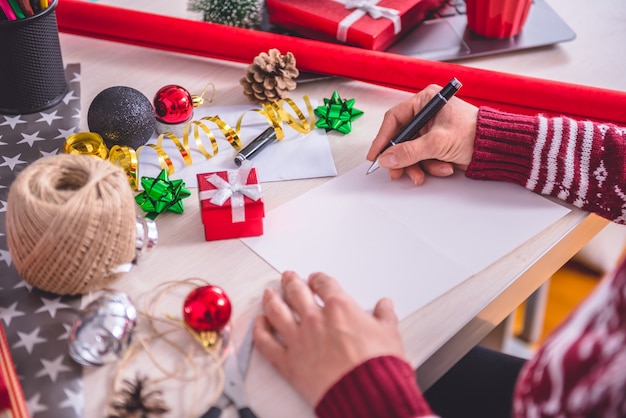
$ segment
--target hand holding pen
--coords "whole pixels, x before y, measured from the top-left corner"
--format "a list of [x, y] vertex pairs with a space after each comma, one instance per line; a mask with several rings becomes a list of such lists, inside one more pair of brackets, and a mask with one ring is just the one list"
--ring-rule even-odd
[[396, 179], [405, 174], [417, 185], [423, 183], [426, 173], [437, 176], [446, 176], [453, 173], [453, 166], [464, 170], [471, 160], [476, 124], [477, 108], [453, 96], [422, 128], [407, 140], [397, 141], [398, 145], [387, 145], [415, 120], [420, 113], [423, 115], [428, 104], [443, 90], [440, 86], [431, 85], [407, 100], [393, 107], [386, 113], [379, 131], [368, 152], [367, 159], [373, 162], [377, 157], [381, 167], [389, 169], [391, 178]]
[[[418, 111], [415, 115], [384, 147], [381, 152], [382, 153], [392, 146], [398, 145], [403, 142], [409, 141], [417, 138], [420, 132], [437, 114], [441, 109], [454, 95], [461, 88], [462, 84], [454, 77], [449, 83], [433, 96], [429, 102]], [[369, 174], [379, 168], [379, 157], [376, 157], [366, 174]]]

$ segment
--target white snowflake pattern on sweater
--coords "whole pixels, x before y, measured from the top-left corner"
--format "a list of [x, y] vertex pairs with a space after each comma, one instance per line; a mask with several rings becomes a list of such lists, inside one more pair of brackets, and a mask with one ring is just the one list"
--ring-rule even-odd
[[615, 277], [605, 279], [594, 292], [546, 342], [535, 356], [525, 366], [518, 381], [514, 403], [514, 417], [589, 417], [618, 418], [626, 416], [626, 262]]

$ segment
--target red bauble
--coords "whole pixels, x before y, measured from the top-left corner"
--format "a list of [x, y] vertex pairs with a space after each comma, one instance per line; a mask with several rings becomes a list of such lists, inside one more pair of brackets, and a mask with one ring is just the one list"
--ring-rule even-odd
[[229, 299], [225, 293], [220, 287], [210, 285], [196, 288], [185, 298], [183, 309], [183, 314], [185, 322], [196, 332], [213, 331], [220, 331], [227, 325], [231, 315], [231, 304]]
[[160, 121], [169, 124], [177, 124], [188, 121], [191, 117], [193, 113], [193, 100], [191, 94], [183, 87], [176, 85], [166, 85], [157, 91], [153, 101], [156, 117]]

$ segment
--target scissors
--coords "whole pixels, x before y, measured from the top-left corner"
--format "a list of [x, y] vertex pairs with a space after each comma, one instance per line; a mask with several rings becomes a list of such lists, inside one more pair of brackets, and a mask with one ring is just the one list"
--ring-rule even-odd
[[244, 384], [243, 377], [248, 368], [253, 345], [252, 324], [248, 330], [237, 354], [233, 341], [229, 341], [224, 366], [225, 379], [224, 388], [222, 393], [215, 404], [205, 413], [200, 418], [218, 418], [221, 414], [222, 410], [227, 407], [230, 403], [234, 404], [237, 409], [240, 418], [258, 418], [248, 405]]

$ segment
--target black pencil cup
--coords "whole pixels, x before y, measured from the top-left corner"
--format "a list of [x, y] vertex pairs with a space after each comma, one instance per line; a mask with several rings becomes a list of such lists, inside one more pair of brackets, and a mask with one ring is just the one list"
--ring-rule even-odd
[[59, 39], [58, 29], [55, 11], [58, 0], [53, 0], [46, 9], [33, 16], [22, 19], [0, 21], [0, 114], [27, 114], [43, 110], [60, 102], [66, 93], [67, 87]]

